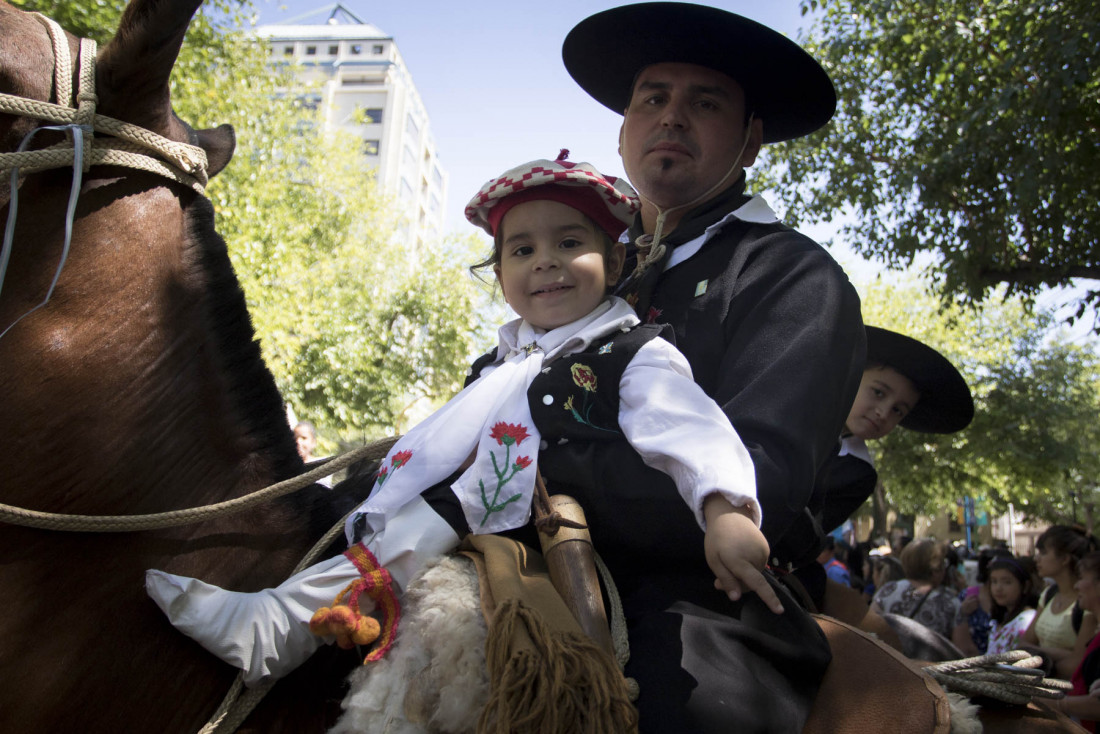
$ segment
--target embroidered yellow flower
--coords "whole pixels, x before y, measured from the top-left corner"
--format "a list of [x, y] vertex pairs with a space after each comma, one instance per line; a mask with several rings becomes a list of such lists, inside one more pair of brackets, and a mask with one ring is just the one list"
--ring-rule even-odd
[[591, 368], [585, 365], [577, 363], [572, 365], [571, 370], [573, 380], [576, 385], [589, 392], [596, 392], [597, 386], [597, 380], [595, 375]]

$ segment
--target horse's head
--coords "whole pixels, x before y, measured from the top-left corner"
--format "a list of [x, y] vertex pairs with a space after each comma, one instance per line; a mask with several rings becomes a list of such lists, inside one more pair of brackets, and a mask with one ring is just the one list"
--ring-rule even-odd
[[[98, 55], [95, 80], [96, 112], [148, 130], [172, 141], [199, 146], [205, 150], [208, 160], [208, 175], [214, 175], [227, 165], [233, 154], [235, 139], [231, 125], [195, 130], [179, 119], [172, 110], [169, 89], [169, 78], [191, 19], [202, 0], [133, 0], [124, 13], [115, 37]], [[68, 105], [72, 100], [58, 99], [54, 83], [55, 55], [47, 27], [32, 15], [15, 9], [0, 0], [0, 91], [28, 99]], [[30, 118], [0, 113], [0, 151], [12, 151], [27, 132], [41, 123]], [[65, 37], [73, 63], [73, 90], [78, 88], [79, 68], [76, 64], [78, 41], [66, 32]]]

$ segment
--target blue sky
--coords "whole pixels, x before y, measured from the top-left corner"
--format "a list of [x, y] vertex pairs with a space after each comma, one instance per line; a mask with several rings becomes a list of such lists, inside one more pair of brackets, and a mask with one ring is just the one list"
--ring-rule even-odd
[[[559, 0], [536, 2], [493, 0], [471, 3], [416, 0], [381, 3], [347, 0], [341, 3], [355, 15], [393, 37], [411, 73], [428, 112], [439, 155], [450, 176], [445, 229], [462, 234], [472, 231], [462, 213], [465, 204], [486, 180], [522, 162], [540, 158], [554, 158], [562, 147], [571, 150], [570, 160], [589, 162], [608, 174], [623, 175], [616, 147], [620, 118], [582, 92], [565, 71], [560, 52], [564, 36], [579, 21], [595, 12], [627, 3], [596, 0]], [[708, 3], [752, 18], [794, 38], [802, 22], [797, 0], [712, 2]], [[259, 24], [283, 22], [331, 3], [302, 0], [255, 0]]]

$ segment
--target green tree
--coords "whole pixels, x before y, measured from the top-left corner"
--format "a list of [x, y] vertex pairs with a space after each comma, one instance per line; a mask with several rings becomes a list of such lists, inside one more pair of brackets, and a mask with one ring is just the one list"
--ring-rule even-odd
[[[1073, 278], [1100, 279], [1100, 178], [1095, 175], [1100, 158], [1100, 5], [1092, 0], [803, 0], [801, 9], [815, 20], [806, 46], [825, 66], [838, 89], [838, 112], [832, 123], [814, 136], [769, 147], [762, 170], [787, 204], [789, 221], [827, 221], [844, 214], [843, 238], [862, 254], [896, 268], [905, 268], [926, 252], [937, 289], [947, 298], [978, 301], [993, 291], [1032, 297], [1045, 287], [1070, 285]], [[1100, 302], [1100, 290], [1084, 293], [1077, 316]]]
[[[379, 194], [357, 138], [322, 131], [310, 89], [294, 86], [290, 68], [269, 69], [267, 47], [244, 32], [249, 5], [221, 0], [205, 5], [192, 22], [172, 78], [173, 105], [180, 117], [198, 128], [230, 123], [236, 130], [238, 145], [232, 163], [211, 182], [207, 190], [247, 300], [265, 359], [288, 403], [319, 426], [323, 437], [352, 441], [407, 428], [409, 407], [446, 399], [459, 389], [470, 358], [484, 343], [478, 315], [485, 293], [466, 272], [463, 264], [480, 258], [481, 245], [473, 237], [410, 248], [401, 243], [399, 206]], [[111, 37], [125, 2], [110, 0], [86, 5], [35, 0], [18, 0], [21, 6], [53, 16], [68, 30], [106, 42]]]
[[1075, 496], [1085, 514], [1100, 467], [1095, 448], [1100, 437], [1100, 367], [1093, 346], [1083, 347], [1064, 341], [1051, 328], [1051, 316], [1032, 312], [1016, 297], [977, 309], [952, 305], [943, 309], [920, 282], [892, 285], [878, 281], [862, 288], [865, 322], [904, 333], [935, 347], [957, 366], [972, 390], [977, 410], [969, 428], [952, 435], [923, 434], [899, 428], [872, 446], [888, 502], [905, 513], [937, 514], [967, 495], [980, 499], [985, 510], [1004, 514], [1009, 503], [1031, 518], [1049, 521], [1069, 521]]

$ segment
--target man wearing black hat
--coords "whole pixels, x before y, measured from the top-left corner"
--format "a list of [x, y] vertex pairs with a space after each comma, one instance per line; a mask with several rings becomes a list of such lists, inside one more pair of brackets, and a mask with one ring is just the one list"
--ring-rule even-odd
[[761, 145], [811, 133], [826, 123], [835, 109], [835, 94], [825, 71], [796, 44], [760, 24], [718, 9], [681, 3], [645, 3], [606, 10], [583, 21], [567, 36], [562, 50], [568, 72], [597, 100], [625, 116], [618, 144], [629, 179], [642, 197], [643, 209], [628, 233], [631, 243], [641, 242], [633, 273], [622, 287], [644, 319], [673, 325], [678, 346], [688, 357], [696, 381], [721, 405], [754, 457], [765, 532], [779, 565], [813, 559], [818, 549], [796, 548], [802, 559], [782, 548], [781, 539], [806, 506], [818, 468], [832, 452], [863, 372], [864, 342], [858, 296], [839, 265], [815, 242], [781, 224], [761, 197], [746, 196], [744, 168], [752, 164]]
[[[670, 324], [699, 384], [721, 405], [753, 457], [764, 531], [778, 565], [815, 560], [817, 548], [794, 547], [804, 557], [796, 558], [783, 540], [804, 516], [818, 468], [834, 451], [863, 369], [864, 337], [857, 295], [840, 268], [822, 247], [780, 223], [762, 198], [745, 196], [744, 167], [751, 166], [762, 144], [807, 135], [826, 123], [836, 107], [833, 87], [818, 63], [787, 38], [745, 18], [709, 7], [679, 3], [647, 3], [610, 9], [582, 21], [566, 38], [562, 52], [568, 72], [596, 99], [624, 117], [618, 146], [629, 178], [644, 204], [628, 235], [637, 246], [631, 275], [619, 288], [646, 321]], [[784, 595], [785, 615], [772, 616], [751, 596], [732, 604], [714, 589], [702, 557], [702, 532], [689, 514], [672, 505], [677, 495], [669, 478], [623, 454], [551, 446], [540, 463], [553, 489], [576, 495], [585, 509], [595, 545], [608, 563], [624, 598], [633, 652], [627, 672], [639, 680], [643, 692], [638, 704], [643, 731], [710, 731], [736, 724], [740, 731], [798, 731], [830, 654], [814, 624]], [[766, 706], [749, 680], [769, 681]]]

